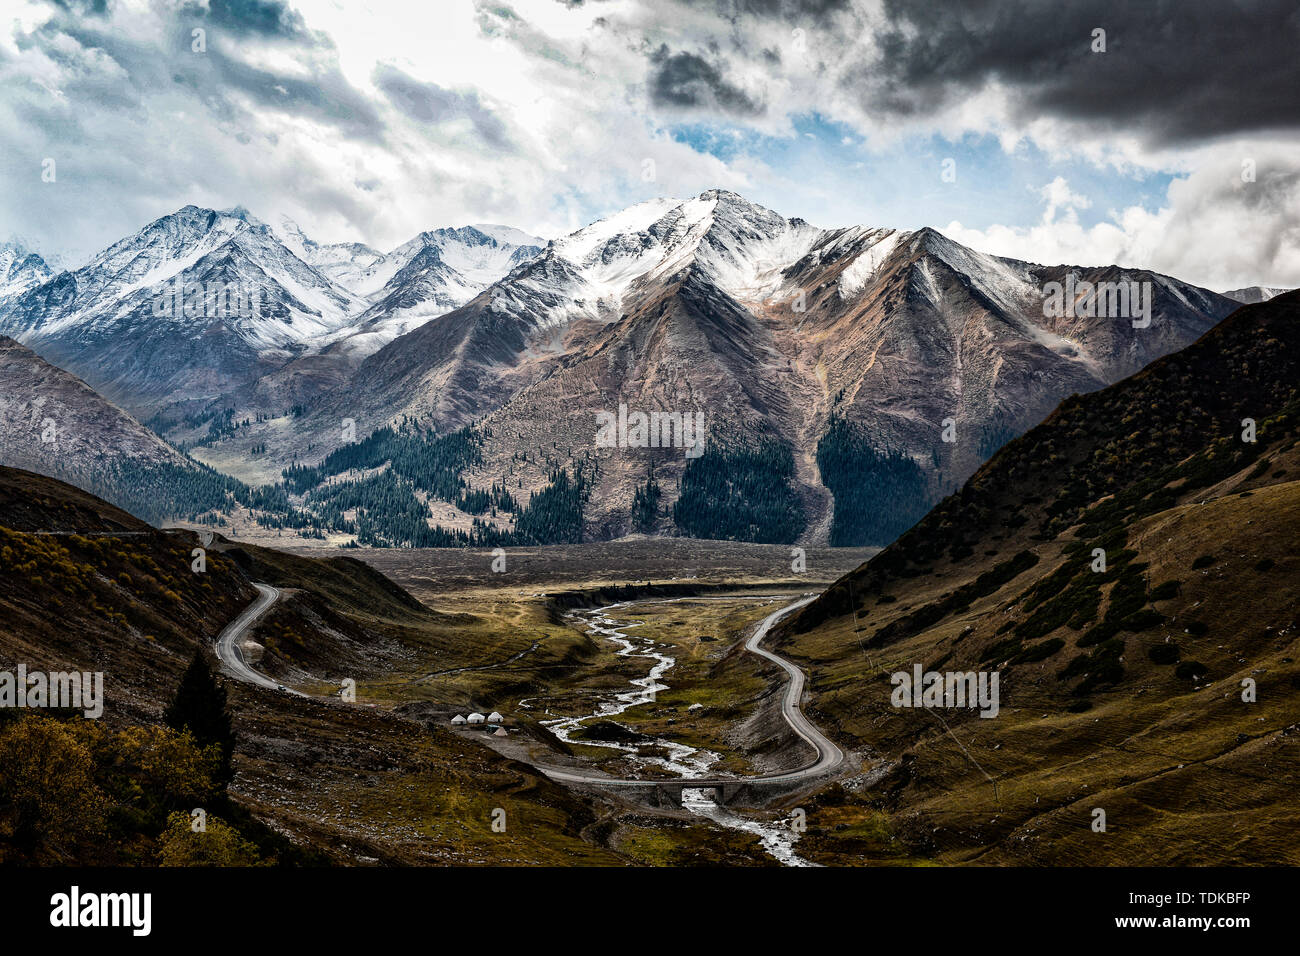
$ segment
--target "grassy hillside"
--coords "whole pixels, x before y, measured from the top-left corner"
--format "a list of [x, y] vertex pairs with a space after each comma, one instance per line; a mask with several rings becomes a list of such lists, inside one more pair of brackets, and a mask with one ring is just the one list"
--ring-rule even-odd
[[[1296, 639], [1300, 562], [1294, 545], [1300, 528], [1300, 294], [1241, 309], [1196, 343], [1104, 391], [1068, 400], [1043, 424], [1004, 448], [968, 482], [889, 548], [838, 582], [780, 632], [779, 645], [811, 670], [812, 715], [862, 757], [863, 772], [820, 796], [817, 845], [825, 860], [924, 858], [985, 863], [1176, 864], [1300, 862], [1300, 728], [1293, 702], [1300, 680]], [[998, 671], [1001, 712], [989, 720], [968, 709], [893, 707], [890, 674], [917, 666], [936, 671]], [[1243, 419], [1254, 419], [1256, 442], [1243, 441]], [[1106, 812], [1106, 832], [1093, 830], [1096, 809]], [[1245, 702], [1243, 681], [1253, 681], [1256, 700]], [[828, 839], [828, 826], [856, 839]]]
[[[285, 608], [264, 625], [295, 629], [301, 666], [361, 675], [425, 651], [450, 622], [365, 565], [348, 558], [319, 561], [214, 541], [203, 574], [190, 570], [196, 535], [156, 530], [114, 507], [55, 480], [12, 469], [0, 469], [0, 669], [104, 671], [104, 714], [99, 721], [63, 711], [0, 710], [0, 862], [14, 864], [495, 863], [621, 863], [637, 857], [609, 849], [613, 825], [603, 804], [560, 787], [473, 740], [368, 706], [297, 698], [224, 680], [236, 739], [233, 782], [225, 793], [210, 747], [162, 726], [162, 714], [197, 648], [208, 657], [215, 635], [256, 596], [251, 581], [271, 581], [289, 593]], [[655, 838], [670, 851], [689, 855], [706, 846], [705, 860], [757, 852], [738, 838], [709, 846], [705, 827], [676, 825]], [[208, 834], [191, 833], [188, 813], [197, 805], [210, 813]], [[642, 828], [634, 819], [616, 827], [633, 847]], [[496, 809], [506, 811], [506, 832], [491, 828]], [[283, 649], [267, 655], [283, 671], [289, 655]]]
[[257, 595], [247, 577], [228, 557], [209, 553], [204, 574], [191, 571], [197, 536], [188, 532], [161, 532], [118, 509], [57, 480], [14, 469], [0, 467], [0, 669], [11, 670], [20, 663], [55, 670], [104, 671], [106, 714], [130, 721], [156, 715], [198, 646], [209, 646], [224, 625]]

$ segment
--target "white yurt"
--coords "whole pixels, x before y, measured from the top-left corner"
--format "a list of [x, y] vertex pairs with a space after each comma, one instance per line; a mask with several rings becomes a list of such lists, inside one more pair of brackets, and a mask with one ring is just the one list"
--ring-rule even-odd
[[499, 712], [493, 711], [487, 718], [488, 722], [493, 723], [501, 723], [504, 718]]
[[463, 725], [466, 723], [466, 719], [464, 716], [457, 714], [451, 720], [452, 725]]
[[475, 712], [468, 715], [467, 722], [470, 724], [481, 724], [486, 722], [486, 717], [480, 713]]

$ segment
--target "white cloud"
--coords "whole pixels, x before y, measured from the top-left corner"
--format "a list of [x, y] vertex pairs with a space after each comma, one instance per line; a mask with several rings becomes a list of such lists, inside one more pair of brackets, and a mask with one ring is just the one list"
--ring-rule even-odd
[[1087, 197], [1071, 191], [1066, 180], [1062, 176], [1058, 176], [1038, 192], [1045, 202], [1045, 207], [1042, 222], [1049, 225], [1056, 222], [1058, 213], [1063, 210], [1066, 222], [1077, 222], [1077, 209], [1086, 209], [1092, 204]]
[[[1111, 265], [1154, 269], [1220, 291], [1251, 285], [1300, 286], [1300, 158], [1294, 150], [1238, 143], [1221, 145], [1197, 152], [1191, 174], [1171, 181], [1163, 206], [1153, 213], [1137, 205], [1110, 212], [1107, 220], [1084, 228], [1074, 210], [1089, 206], [1089, 200], [1071, 191], [1065, 180], [1059, 177], [1043, 187], [1044, 213], [1041, 221], [1031, 226], [993, 225], [984, 229], [971, 229], [954, 220], [941, 230], [954, 240], [994, 254], [1049, 264]], [[1255, 182], [1242, 181], [1242, 159], [1255, 160]]]

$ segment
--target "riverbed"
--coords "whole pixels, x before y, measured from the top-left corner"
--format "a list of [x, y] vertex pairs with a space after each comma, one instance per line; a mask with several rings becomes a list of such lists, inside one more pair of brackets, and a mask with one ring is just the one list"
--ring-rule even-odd
[[[613, 718], [632, 707], [653, 702], [657, 692], [669, 688], [661, 679], [676, 663], [672, 647], [638, 635], [635, 631], [643, 622], [619, 623], [608, 613], [640, 604], [662, 604], [663, 600], [638, 602], [624, 602], [578, 612], [573, 615], [590, 634], [617, 645], [617, 656], [645, 659], [651, 663], [645, 676], [631, 679], [629, 690], [609, 693], [587, 714], [542, 721], [557, 737], [567, 743], [621, 750], [632, 765], [658, 768], [686, 779], [708, 776], [722, 755], [712, 751], [658, 738], [643, 744], [602, 741], [573, 737], [574, 733], [587, 721]], [[787, 866], [814, 866], [795, 851], [798, 836], [787, 820], [763, 821], [744, 816], [716, 803], [710, 790], [683, 790], [683, 808], [720, 826], [752, 833], [759, 838], [765, 851], [776, 860]], [[654, 747], [656, 754], [642, 754], [641, 747]]]

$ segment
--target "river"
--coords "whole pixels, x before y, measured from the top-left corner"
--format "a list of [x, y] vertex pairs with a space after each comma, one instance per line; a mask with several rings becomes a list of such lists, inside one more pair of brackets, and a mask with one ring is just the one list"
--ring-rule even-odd
[[[653, 661], [645, 677], [632, 678], [630, 690], [610, 693], [588, 714], [542, 721], [556, 736], [568, 743], [609, 748], [624, 752], [633, 765], [660, 768], [683, 778], [705, 777], [722, 756], [712, 751], [658, 738], [646, 743], [665, 754], [642, 754], [638, 744], [573, 738], [573, 734], [587, 721], [613, 718], [632, 707], [655, 701], [655, 693], [669, 687], [660, 680], [676, 663], [671, 647], [636, 635], [633, 629], [643, 626], [643, 622], [619, 623], [607, 613], [639, 603], [650, 604], [670, 603], [663, 600], [625, 602], [574, 613], [589, 633], [614, 643], [619, 656]], [[766, 852], [782, 864], [790, 866], [810, 866], [815, 865], [799, 856], [795, 848], [798, 838], [787, 820], [761, 821], [744, 816], [716, 803], [710, 791], [685, 789], [683, 793], [683, 808], [726, 828], [748, 832], [757, 836]]]

